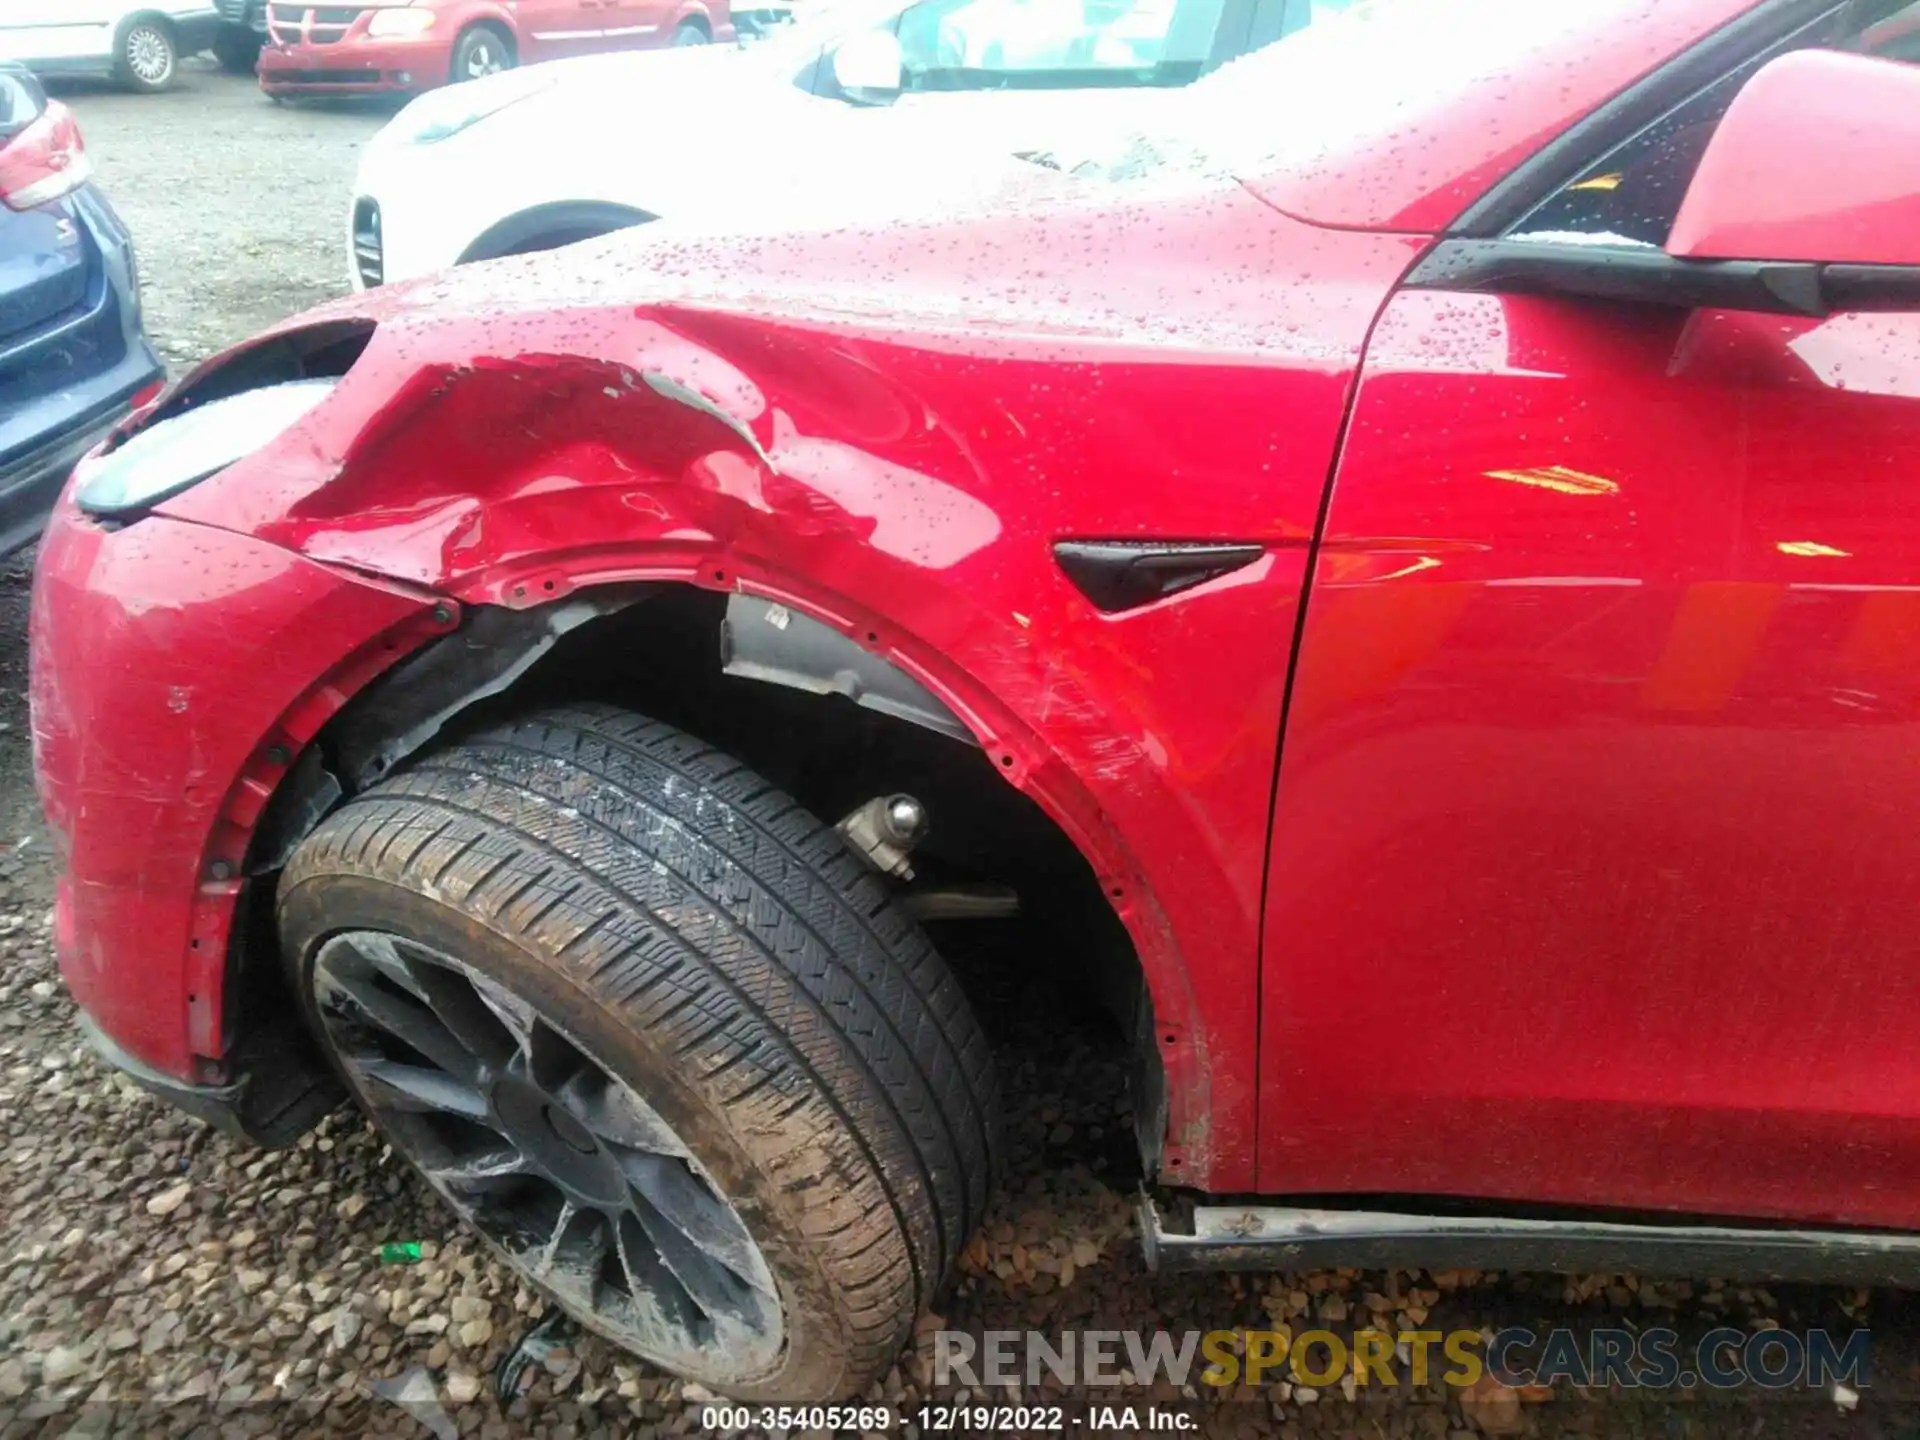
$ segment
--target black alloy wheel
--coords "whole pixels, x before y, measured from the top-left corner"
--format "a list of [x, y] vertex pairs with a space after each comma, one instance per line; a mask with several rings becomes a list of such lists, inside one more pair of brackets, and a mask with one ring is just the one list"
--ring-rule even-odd
[[747, 1369], [765, 1368], [777, 1356], [782, 1336], [780, 1300], [766, 1262], [737, 1212], [665, 1120], [550, 1019], [453, 958], [397, 935], [358, 929], [329, 938], [314, 961], [315, 993], [329, 1043], [376, 1122], [458, 1213], [573, 1313], [590, 1317], [601, 1333], [642, 1353], [683, 1364], [707, 1347], [724, 1347]]

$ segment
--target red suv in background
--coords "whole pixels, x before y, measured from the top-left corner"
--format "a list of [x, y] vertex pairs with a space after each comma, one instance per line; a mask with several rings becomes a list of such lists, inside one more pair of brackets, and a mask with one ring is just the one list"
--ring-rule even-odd
[[346, 94], [419, 91], [533, 62], [608, 50], [705, 43], [734, 38], [728, 0], [407, 0], [378, 4], [313, 5], [275, 0], [268, 7], [268, 36], [257, 67], [261, 86], [269, 95]]

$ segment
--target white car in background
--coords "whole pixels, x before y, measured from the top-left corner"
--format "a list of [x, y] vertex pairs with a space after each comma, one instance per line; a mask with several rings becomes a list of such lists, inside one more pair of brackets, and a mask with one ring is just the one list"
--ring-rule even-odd
[[0, 0], [0, 61], [16, 61], [42, 76], [108, 76], [137, 91], [165, 90], [175, 79], [179, 59], [207, 49], [219, 34], [221, 21], [213, 0], [40, 0]]
[[547, 249], [658, 219], [705, 228], [749, 222], [756, 228], [849, 220], [871, 208], [989, 195], [1005, 182], [1021, 151], [1072, 149], [1075, 135], [1130, 125], [1155, 103], [1142, 92], [1175, 88], [1352, 0], [811, 0], [802, 18], [749, 45], [605, 56], [536, 66], [429, 94], [407, 106], [367, 147], [359, 171], [350, 216], [350, 278], [362, 288], [472, 261]]

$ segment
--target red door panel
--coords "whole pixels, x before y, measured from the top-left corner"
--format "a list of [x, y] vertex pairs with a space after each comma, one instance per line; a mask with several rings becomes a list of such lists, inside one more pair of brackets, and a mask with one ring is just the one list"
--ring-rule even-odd
[[1283, 755], [1265, 932], [1261, 1189], [1279, 1192], [1411, 1192], [1920, 1226], [1920, 983], [1912, 916], [1920, 906], [1920, 316], [1842, 316], [1821, 322], [1407, 291], [1377, 328], [1330, 503]]
[[602, 0], [515, 0], [513, 9], [520, 36], [523, 63], [588, 54], [602, 47], [602, 33], [606, 24]]
[[601, 34], [594, 46], [601, 50], [649, 48], [669, 43], [679, 8], [678, 0], [602, 0], [598, 16]]

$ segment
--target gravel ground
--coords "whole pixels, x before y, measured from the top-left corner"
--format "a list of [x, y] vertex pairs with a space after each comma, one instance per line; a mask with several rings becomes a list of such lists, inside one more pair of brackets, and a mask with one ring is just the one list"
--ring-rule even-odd
[[[489, 1376], [543, 1308], [468, 1236], [450, 1227], [429, 1194], [355, 1116], [339, 1114], [289, 1152], [250, 1152], [151, 1101], [90, 1058], [48, 952], [49, 856], [32, 802], [24, 703], [26, 564], [0, 575], [0, 1180], [10, 1200], [0, 1218], [0, 1434], [426, 1434], [412, 1416], [380, 1393], [419, 1367], [437, 1421], [470, 1436], [678, 1433], [699, 1428], [701, 1397], [588, 1339], [550, 1352], [524, 1394], [503, 1411]], [[1372, 1317], [1405, 1329], [1672, 1324], [1684, 1333], [1714, 1326], [1874, 1326], [1873, 1387], [1850, 1413], [1823, 1396], [1638, 1399], [1562, 1388], [1546, 1395], [1397, 1389], [1121, 1390], [1063, 1396], [1073, 1413], [1091, 1399], [1184, 1413], [1206, 1434], [1457, 1438], [1464, 1434], [1920, 1437], [1912, 1303], [1903, 1295], [1805, 1287], [1768, 1292], [1717, 1283], [1414, 1272], [1154, 1279], [1143, 1272], [1128, 1215], [1134, 1179], [1118, 1045], [1053, 963], [978, 930], [962, 961], [1002, 1058], [1009, 1104], [1010, 1174], [990, 1223], [968, 1251], [940, 1318], [955, 1329], [1329, 1328], [1345, 1333]], [[342, 287], [341, 211], [356, 151], [384, 117], [369, 108], [271, 108], [247, 85], [195, 65], [176, 94], [147, 99], [88, 89], [72, 93], [104, 186], [136, 232], [153, 332], [170, 362], [185, 363]], [[930, 1394], [927, 1339], [875, 1391], [905, 1418]], [[380, 1245], [420, 1241], [418, 1264], [382, 1264]], [[1390, 1053], [1355, 1036], [1355, 1064], [1378, 1063]]]

